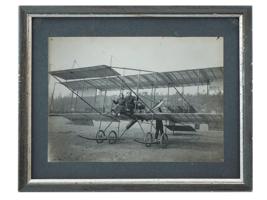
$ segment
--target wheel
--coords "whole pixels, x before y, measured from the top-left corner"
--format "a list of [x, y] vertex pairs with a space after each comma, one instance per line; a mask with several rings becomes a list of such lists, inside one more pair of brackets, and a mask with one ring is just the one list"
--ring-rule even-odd
[[145, 142], [145, 146], [148, 147], [150, 147], [152, 143], [153, 139], [153, 137], [151, 133], [149, 132], [148, 132], [145, 137], [145, 141], [143, 142]]
[[103, 130], [99, 130], [96, 134], [96, 142], [99, 143], [103, 143], [104, 140], [103, 140], [105, 137], [105, 132]]
[[108, 138], [108, 140], [109, 144], [115, 144], [117, 141], [117, 133], [113, 130], [109, 133]]
[[168, 137], [166, 133], [163, 133], [160, 138], [160, 144], [161, 148], [166, 148], [168, 144]]

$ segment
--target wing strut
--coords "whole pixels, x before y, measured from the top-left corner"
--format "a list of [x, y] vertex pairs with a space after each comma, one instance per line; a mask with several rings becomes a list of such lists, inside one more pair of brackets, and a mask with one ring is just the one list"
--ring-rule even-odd
[[[184, 101], [186, 102], [189, 107], [191, 107], [192, 106], [193, 107], [187, 100], [181, 93], [182, 92], [178, 92], [180, 91], [174, 86], [173, 87], [179, 95], [183, 100]], [[169, 77], [169, 76], [166, 77], [170, 80], [171, 80]], [[178, 81], [176, 77], [174, 78]]]
[[[76, 91], [72, 89], [66, 85], [56, 77], [54, 76], [53, 76], [59, 83], [63, 85], [68, 89], [74, 94], [77, 96], [85, 103], [96, 112], [101, 115], [103, 116], [102, 112], [101, 112], [98, 110], [93, 106], [89, 103], [81, 96], [76, 92], [74, 92]], [[115, 119], [111, 116], [108, 115], [106, 116], [114, 120]]]

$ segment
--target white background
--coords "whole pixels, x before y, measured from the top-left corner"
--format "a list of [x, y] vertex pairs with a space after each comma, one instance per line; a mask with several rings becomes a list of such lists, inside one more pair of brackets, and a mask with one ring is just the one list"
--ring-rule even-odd
[[[266, 30], [267, 8], [264, 0], [252, 1], [239, 1], [233, 0], [215, 1], [198, 1], [186, 0], [182, 1], [160, 0], [154, 0], [150, 2], [149, 0], [131, 0], [126, 1], [120, 0], [114, 0], [111, 2], [107, 0], [81, 1], [83, 0], [70, 1], [66, 0], [60, 1], [61, 0], [17, 1], [1, 1], [0, 16], [1, 23], [0, 35], [0, 53], [1, 57], [0, 64], [0, 90], [1, 94], [0, 103], [1, 108], [0, 113], [1, 136], [0, 143], [0, 185], [0, 199], [62, 199], [66, 200], [71, 199], [116, 199], [120, 198], [137, 199], [144, 198], [149, 199], [153, 198], [158, 199], [174, 198], [181, 199], [196, 199], [200, 200], [219, 199], [227, 200], [234, 199], [266, 199], [266, 181], [267, 177], [266, 146], [267, 141], [266, 112], [266, 86], [267, 68], [266, 59], [267, 53], [266, 46], [266, 39], [267, 35]], [[253, 192], [201, 192], [145, 193], [46, 193], [20, 193], [17, 191], [18, 179], [18, 5], [55, 5], [65, 5], [72, 4], [71, 2], [82, 5], [106, 5], [110, 4], [119, 5], [125, 4], [144, 5], [152, 4], [157, 5], [163, 4], [176, 5], [206, 5], [253, 5], [253, 68], [253, 75], [254, 83], [253, 90], [254, 98], [253, 102], [254, 116], [254, 132], [253, 141], [254, 145], [253, 152], [254, 168], [253, 172], [254, 186]]]

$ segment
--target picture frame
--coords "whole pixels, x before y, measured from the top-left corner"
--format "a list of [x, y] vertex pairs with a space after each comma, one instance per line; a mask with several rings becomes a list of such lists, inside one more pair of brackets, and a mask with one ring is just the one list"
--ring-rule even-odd
[[[248, 6], [131, 6], [25, 6], [19, 7], [19, 40], [19, 52], [20, 56], [19, 71], [19, 174], [19, 191], [132, 191], [216, 191], [221, 190], [225, 191], [233, 190], [248, 191], [252, 190], [252, 8]], [[191, 18], [195, 19], [199, 18], [203, 19], [220, 18], [233, 18], [238, 19], [238, 55], [239, 64], [237, 77], [239, 77], [237, 91], [239, 97], [234, 99], [240, 106], [234, 108], [239, 116], [238, 120], [231, 122], [239, 126], [239, 141], [236, 145], [239, 150], [237, 154], [239, 158], [234, 161], [238, 168], [239, 176], [222, 178], [211, 175], [204, 178], [194, 177], [173, 177], [168, 176], [159, 178], [155, 177], [145, 178], [138, 176], [132, 178], [118, 177], [114, 174], [103, 178], [88, 178], [79, 172], [79, 168], [64, 166], [64, 163], [54, 169], [59, 171], [61, 167], [71, 171], [75, 171], [73, 176], [78, 178], [66, 178], [63, 176], [56, 178], [49, 174], [50, 170], [53, 166], [49, 164], [42, 169], [44, 174], [40, 179], [37, 170], [39, 165], [34, 162], [41, 162], [38, 158], [39, 156], [37, 152], [38, 148], [48, 148], [44, 144], [40, 145], [35, 145], [35, 140], [38, 136], [35, 127], [39, 126], [41, 122], [38, 117], [33, 117], [38, 105], [35, 101], [34, 95], [38, 95], [34, 92], [37, 88], [42, 94], [42, 90], [38, 87], [43, 83], [34, 76], [38, 71], [47, 70], [43, 68], [38, 67], [34, 59], [34, 56], [45, 57], [41, 59], [47, 59], [47, 53], [40, 55], [37, 49], [37, 45], [33, 43], [36, 36], [34, 31], [39, 28], [32, 22], [36, 19], [44, 19], [55, 20], [90, 18], [122, 18], [126, 19], [132, 17], [140, 19], [155, 19], [164, 17], [168, 19], [177, 18], [182, 19]], [[77, 27], [83, 37], [87, 34], [80, 25]], [[86, 166], [88, 163], [81, 167], [86, 171]], [[53, 31], [48, 33], [53, 37]], [[40, 109], [39, 114], [44, 115]], [[165, 165], [172, 165], [170, 162]], [[141, 171], [144, 166], [140, 166]], [[210, 169], [206, 167], [206, 172]], [[42, 24], [39, 20], [37, 23]]]

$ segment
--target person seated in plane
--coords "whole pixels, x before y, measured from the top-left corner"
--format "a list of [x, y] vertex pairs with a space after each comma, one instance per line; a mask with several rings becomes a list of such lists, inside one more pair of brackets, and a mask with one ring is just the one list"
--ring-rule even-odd
[[125, 104], [126, 108], [125, 108], [127, 112], [131, 114], [132, 115], [134, 113], [135, 103], [136, 98], [134, 96], [133, 97], [131, 92], [128, 92], [126, 97], [125, 98]]
[[140, 114], [143, 110], [145, 110], [146, 107], [145, 106], [141, 101], [138, 100], [135, 102], [136, 106], [136, 110], [139, 111]]
[[111, 112], [116, 115], [119, 116], [120, 114], [125, 112], [125, 99], [123, 93], [121, 93], [118, 98], [119, 99], [111, 101], [116, 105], [112, 108]]

